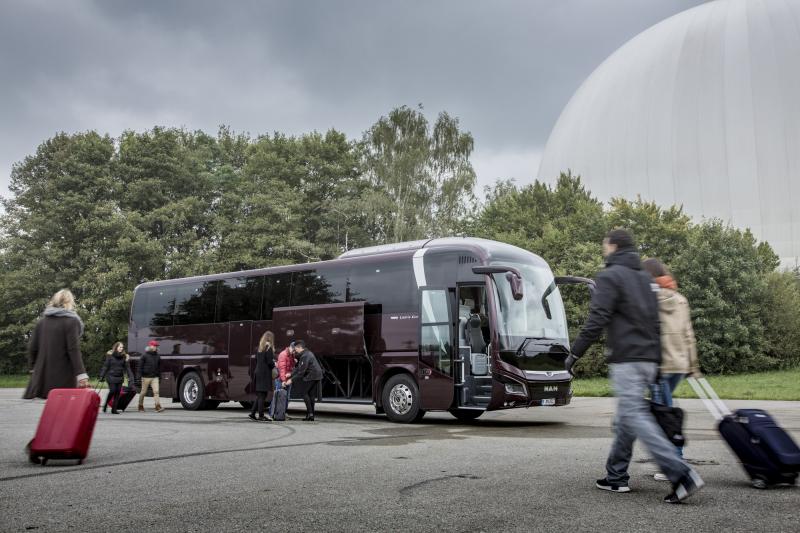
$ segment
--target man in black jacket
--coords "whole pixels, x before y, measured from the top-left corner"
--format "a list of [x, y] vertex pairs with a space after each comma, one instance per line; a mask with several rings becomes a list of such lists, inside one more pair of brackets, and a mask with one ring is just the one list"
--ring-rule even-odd
[[307, 414], [303, 421], [314, 421], [315, 411], [315, 396], [317, 392], [319, 383], [323, 377], [323, 371], [315, 355], [307, 349], [303, 340], [297, 340], [294, 344], [295, 353], [298, 358], [297, 364], [293, 370], [286, 384], [295, 388], [302, 396], [307, 410]]
[[631, 235], [627, 230], [617, 229], [611, 231], [603, 242], [603, 252], [607, 267], [598, 274], [587, 321], [573, 345], [565, 366], [572, 375], [572, 367], [594, 341], [599, 340], [604, 328], [607, 332], [606, 355], [609, 366], [609, 374], [618, 402], [615, 424], [615, 439], [606, 464], [607, 477], [596, 481], [597, 488], [618, 493], [629, 492], [627, 471], [632, 455], [634, 441], [639, 438], [672, 483], [673, 490], [663, 501], [670, 503], [679, 503], [705, 484], [697, 473], [679, 457], [650, 412], [644, 393], [656, 379], [661, 358], [661, 348], [657, 293], [658, 287], [643, 269]]
[[144, 398], [147, 392], [148, 387], [152, 387], [153, 395], [155, 402], [155, 410], [160, 413], [164, 408], [160, 405], [159, 390], [160, 362], [160, 357], [158, 353], [158, 349], [159, 343], [154, 340], [149, 341], [144, 353], [141, 357], [137, 370], [137, 374], [141, 381], [141, 389], [139, 393], [138, 411], [144, 412]]

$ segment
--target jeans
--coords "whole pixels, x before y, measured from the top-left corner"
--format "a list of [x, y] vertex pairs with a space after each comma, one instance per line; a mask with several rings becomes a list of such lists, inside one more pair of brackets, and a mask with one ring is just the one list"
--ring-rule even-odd
[[658, 382], [651, 385], [652, 400], [657, 403], [672, 407], [673, 403], [673, 399], [672, 394], [680, 382], [686, 375], [681, 373], [669, 373], [663, 374]]
[[104, 409], [109, 405], [109, 401], [113, 399], [112, 411], [116, 411], [119, 400], [120, 392], [121, 394], [122, 383], [108, 383], [109, 391], [107, 395], [105, 400]]
[[149, 386], [150, 388], [151, 386], [156, 407], [160, 406], [159, 387], [159, 377], [142, 377], [142, 385], [141, 390], [139, 394], [139, 398], [138, 403], [139, 407], [143, 407], [144, 402], [144, 398], [146, 394]]
[[[278, 377], [274, 382], [274, 389], [276, 392], [283, 387], [286, 391], [286, 397], [284, 413], [288, 409], [288, 405], [289, 399], [291, 393], [292, 385], [284, 386]], [[276, 405], [274, 399], [270, 404], [269, 410], [269, 414], [271, 417], [274, 416], [275, 406]]]
[[675, 452], [675, 448], [666, 437], [650, 412], [649, 405], [644, 393], [657, 376], [658, 368], [657, 363], [643, 362], [609, 364], [609, 374], [617, 399], [617, 410], [615, 420], [615, 436], [606, 465], [607, 479], [610, 483], [627, 484], [629, 478], [628, 469], [632, 456], [634, 442], [637, 438], [641, 440], [664, 474], [674, 483], [678, 481], [692, 470]]

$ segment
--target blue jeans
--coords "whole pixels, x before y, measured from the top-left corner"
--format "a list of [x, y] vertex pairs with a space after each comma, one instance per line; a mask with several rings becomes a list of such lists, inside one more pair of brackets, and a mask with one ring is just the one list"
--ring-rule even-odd
[[645, 398], [645, 393], [649, 385], [653, 383], [658, 372], [657, 363], [639, 362], [609, 364], [609, 374], [617, 399], [617, 409], [615, 421], [615, 436], [606, 466], [608, 482], [627, 484], [629, 479], [628, 468], [632, 456], [634, 440], [638, 439], [643, 443], [664, 474], [674, 483], [689, 473], [691, 469], [675, 452], [675, 448], [668, 440], [650, 412], [649, 404]]
[[[287, 391], [286, 400], [286, 408], [288, 408], [288, 404], [292, 386], [290, 385], [286, 387], [282, 387], [282, 383], [279, 378], [276, 378], [274, 382], [274, 389], [276, 393], [279, 389], [283, 388]], [[273, 400], [270, 404], [269, 409], [269, 414], [271, 417], [274, 416], [275, 405], [275, 401], [273, 396]]]
[[667, 374], [662, 374], [659, 382], [655, 383], [651, 385], [652, 400], [657, 403], [671, 407], [673, 404], [672, 394], [680, 382], [686, 375], [681, 373], [669, 373]]

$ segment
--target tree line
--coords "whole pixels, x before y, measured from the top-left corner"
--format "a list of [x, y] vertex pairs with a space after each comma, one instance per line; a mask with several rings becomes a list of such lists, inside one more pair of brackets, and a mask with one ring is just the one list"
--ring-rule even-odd
[[[202, 131], [158, 127], [142, 132], [127, 131], [115, 138], [92, 131], [54, 135], [11, 170], [10, 197], [2, 200], [5, 210], [0, 227], [0, 373], [25, 371], [27, 338], [48, 297], [62, 286], [72, 288], [86, 326], [83, 347], [89, 368], [96, 370], [111, 343], [125, 339], [133, 287], [145, 281], [330, 259], [349, 248], [446, 235], [474, 235], [511, 243], [540, 254], [558, 274], [594, 275], [601, 268], [600, 241], [609, 228], [623, 226], [635, 231], [643, 255], [661, 257], [673, 270], [682, 290], [690, 300], [703, 366], [707, 372], [731, 372], [785, 367], [800, 363], [800, 285], [795, 274], [777, 271], [778, 259], [766, 243], [757, 243], [752, 234], [712, 221], [695, 224], [678, 208], [618, 199], [605, 206], [586, 190], [577, 176], [562, 174], [554, 185], [537, 182], [523, 187], [503, 180], [488, 190], [480, 203], [474, 193], [476, 178], [470, 159], [475, 142], [454, 117], [442, 112], [430, 123], [421, 108], [396, 107], [355, 140], [335, 130], [290, 136], [278, 132], [254, 137], [222, 126], [214, 137]], [[587, 310], [587, 295], [570, 287], [563, 289], [573, 335]], [[580, 369], [588, 375], [605, 372], [599, 348]]]

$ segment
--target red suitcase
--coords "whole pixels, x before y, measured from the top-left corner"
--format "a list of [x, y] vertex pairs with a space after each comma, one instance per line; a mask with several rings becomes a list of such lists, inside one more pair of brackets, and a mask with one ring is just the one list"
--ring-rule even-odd
[[45, 464], [49, 459], [78, 459], [79, 465], [87, 455], [100, 405], [100, 396], [92, 389], [54, 389], [50, 391], [33, 440], [29, 443], [29, 457], [32, 462]]

